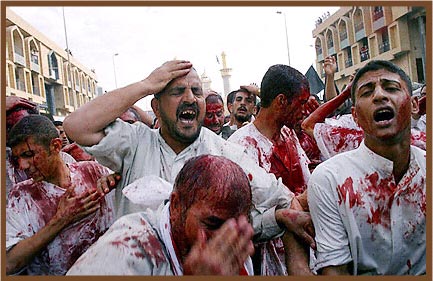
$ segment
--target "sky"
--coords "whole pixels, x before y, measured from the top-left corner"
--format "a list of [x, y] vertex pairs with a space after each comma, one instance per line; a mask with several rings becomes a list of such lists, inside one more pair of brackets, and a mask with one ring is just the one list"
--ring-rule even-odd
[[[317, 19], [329, 11], [331, 15], [340, 7], [278, 7], [274, 6], [262, 7], [160, 7], [139, 6], [141, 7], [64, 7], [68, 46], [74, 57], [89, 69], [95, 69], [99, 85], [105, 91], [113, 90], [116, 86], [121, 87], [143, 79], [164, 62], [173, 59], [183, 59], [191, 61], [200, 76], [205, 72], [212, 81], [211, 88], [223, 95], [224, 90], [220, 70], [222, 66], [221, 53], [225, 52], [228, 67], [232, 69], [230, 82], [232, 90], [251, 83], [260, 84], [261, 79], [270, 66], [278, 63], [288, 64], [288, 55], [285, 24], [286, 19], [290, 59], [290, 65], [305, 74], [309, 67], [315, 64], [314, 40], [312, 34]], [[66, 49], [65, 31], [63, 23], [63, 7], [17, 7], [9, 6], [15, 13], [62, 48]], [[136, 103], [144, 110], [150, 110], [150, 96]]]

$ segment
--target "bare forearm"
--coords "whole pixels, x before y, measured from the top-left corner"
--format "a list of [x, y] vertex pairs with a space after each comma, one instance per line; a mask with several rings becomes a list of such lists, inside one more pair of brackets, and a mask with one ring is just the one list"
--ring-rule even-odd
[[349, 84], [339, 95], [321, 105], [304, 120], [301, 125], [302, 129], [309, 135], [314, 138], [314, 128], [315, 124], [324, 122], [326, 117], [328, 116], [340, 107], [344, 102], [344, 101], [350, 97], [351, 89], [351, 84]]
[[36, 255], [42, 251], [57, 235], [68, 223], [63, 219], [52, 219], [50, 222], [34, 235], [28, 238], [21, 241], [17, 244], [9, 251], [6, 254], [6, 273], [7, 275], [15, 273], [25, 266], [31, 262]]
[[326, 267], [321, 270], [321, 275], [350, 275], [348, 263], [344, 265], [336, 266], [332, 266]]
[[296, 238], [293, 233], [286, 232], [282, 238], [285, 250], [285, 254], [287, 270], [289, 275], [313, 275], [309, 267], [309, 248], [305, 246], [299, 241]]
[[141, 81], [113, 91], [97, 98], [85, 104], [65, 118], [63, 126], [69, 137], [81, 145], [85, 145], [90, 146], [98, 143], [104, 136], [103, 129], [118, 117], [137, 101], [142, 98], [153, 93], [147, 86], [145, 80]]
[[325, 93], [326, 102], [332, 99], [337, 96], [337, 92], [335, 88], [334, 79], [334, 75], [333, 73], [331, 74], [326, 74], [325, 89], [324, 93]]

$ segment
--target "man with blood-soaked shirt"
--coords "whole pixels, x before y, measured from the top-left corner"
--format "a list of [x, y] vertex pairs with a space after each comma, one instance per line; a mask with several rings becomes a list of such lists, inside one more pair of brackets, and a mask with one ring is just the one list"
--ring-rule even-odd
[[[202, 155], [188, 159], [177, 176], [169, 202], [162, 204], [156, 212], [149, 209], [145, 212], [134, 213], [122, 217], [85, 253], [77, 261], [68, 272], [68, 275], [233, 275], [253, 275], [250, 257], [254, 250], [252, 242], [253, 230], [247, 219], [252, 205], [252, 198], [249, 180], [239, 165], [222, 156]], [[224, 178], [219, 177], [220, 172], [224, 174]]]
[[81, 254], [104, 233], [112, 223], [114, 218], [112, 202], [103, 198], [103, 192], [96, 189], [96, 183], [98, 178], [109, 173], [108, 169], [95, 162], [79, 162], [67, 165], [62, 159], [60, 153], [62, 142], [54, 125], [47, 117], [40, 115], [31, 115], [23, 118], [10, 130], [8, 143], [12, 149], [12, 155], [20, 169], [25, 171], [29, 179], [13, 186], [10, 192], [6, 212], [6, 274], [48, 275], [63, 275]]
[[398, 67], [388, 61], [372, 61], [358, 71], [353, 81], [352, 90], [352, 114], [355, 121], [364, 131], [364, 138], [359, 147], [354, 150], [337, 155], [324, 162], [315, 169], [308, 184], [308, 200], [313, 221], [316, 231], [317, 256], [316, 269], [323, 274], [384, 275], [418, 275], [426, 273], [426, 152], [411, 145], [411, 83], [409, 77]]
[[[306, 190], [310, 174], [308, 166], [309, 160], [301, 146], [294, 130], [294, 126], [303, 118], [303, 108], [310, 96], [308, 80], [297, 70], [289, 66], [280, 64], [272, 66], [266, 72], [261, 83], [261, 109], [255, 120], [234, 132], [228, 140], [244, 146], [249, 154], [255, 159], [257, 164], [264, 168], [268, 172], [275, 174], [277, 178], [281, 178], [283, 183], [298, 196]], [[302, 264], [302, 257], [295, 255], [293, 250], [288, 254], [292, 255], [285, 261], [282, 241], [278, 238], [257, 247], [257, 251], [261, 253], [260, 262], [261, 260], [260, 273], [264, 275], [311, 274], [308, 264], [308, 258], [304, 255], [304, 260]], [[305, 200], [299, 200], [301, 204], [305, 201], [304, 209], [308, 209], [305, 195]], [[288, 265], [286, 270], [286, 261]]]

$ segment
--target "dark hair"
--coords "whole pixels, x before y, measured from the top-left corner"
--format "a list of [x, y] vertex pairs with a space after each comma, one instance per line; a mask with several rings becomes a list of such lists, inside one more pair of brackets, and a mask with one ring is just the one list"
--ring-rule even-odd
[[[175, 181], [173, 191], [179, 194], [180, 205], [183, 209], [180, 212], [185, 212], [194, 203], [204, 199], [211, 194], [217, 194], [217, 198], [221, 201], [237, 207], [234, 213], [240, 213], [246, 209], [250, 210], [252, 206], [252, 195], [249, 181], [245, 173], [239, 165], [224, 157], [211, 155], [202, 155], [188, 159], [178, 174]], [[216, 170], [220, 174], [219, 178], [214, 176]]]
[[406, 85], [410, 95], [412, 95], [412, 85], [411, 80], [407, 74], [398, 66], [388, 61], [380, 60], [372, 60], [363, 67], [357, 71], [352, 83], [351, 96], [353, 104], [357, 103], [356, 102], [355, 97], [355, 93], [358, 81], [362, 76], [368, 72], [384, 69], [390, 72], [398, 74], [403, 81]]
[[283, 94], [287, 96], [290, 101], [295, 95], [301, 94], [303, 88], [309, 90], [309, 86], [307, 78], [301, 73], [297, 70], [287, 65], [278, 64], [270, 67], [265, 74], [262, 80], [260, 89], [261, 89], [260, 97], [261, 101], [261, 107], [265, 108], [269, 107], [272, 102], [279, 94]]
[[35, 142], [43, 146], [48, 149], [52, 139], [59, 138], [58, 132], [51, 120], [46, 117], [42, 115], [30, 115], [21, 119], [18, 123], [14, 125], [9, 133], [7, 144], [11, 148], [24, 142], [31, 136]]
[[53, 115], [50, 113], [41, 112], [40, 115], [42, 115], [46, 117], [52, 122], [53, 122], [55, 121]]
[[226, 98], [227, 104], [233, 104], [235, 96], [235, 95], [237, 92], [237, 90], [230, 92], [227, 96]]
[[56, 127], [59, 126], [63, 126], [63, 122], [61, 121], [55, 121], [57, 120], [53, 121], [53, 123]]
[[214, 103], [218, 101], [219, 99], [224, 106], [224, 102], [221, 96], [217, 94], [212, 93], [208, 95], [205, 100], [206, 103]]

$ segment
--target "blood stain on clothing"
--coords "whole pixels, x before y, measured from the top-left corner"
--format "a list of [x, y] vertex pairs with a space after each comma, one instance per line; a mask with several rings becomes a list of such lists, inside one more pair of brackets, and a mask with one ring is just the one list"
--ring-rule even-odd
[[337, 190], [339, 198], [339, 203], [340, 205], [348, 201], [349, 199], [349, 207], [351, 208], [355, 206], [355, 205], [360, 206], [365, 204], [362, 200], [362, 195], [359, 191], [355, 192], [353, 189], [353, 179], [350, 177], [345, 180], [345, 182], [341, 185], [337, 186]]
[[273, 150], [269, 160], [271, 164], [271, 168], [269, 172], [275, 174], [276, 178], [281, 177], [284, 184], [296, 195], [301, 194], [305, 190], [307, 185], [305, 180], [296, 145], [292, 137], [290, 137], [286, 131], [282, 131], [278, 140], [274, 142]]
[[251, 173], [249, 173], [248, 176], [249, 181], [251, 182], [253, 179], [253, 177]]

